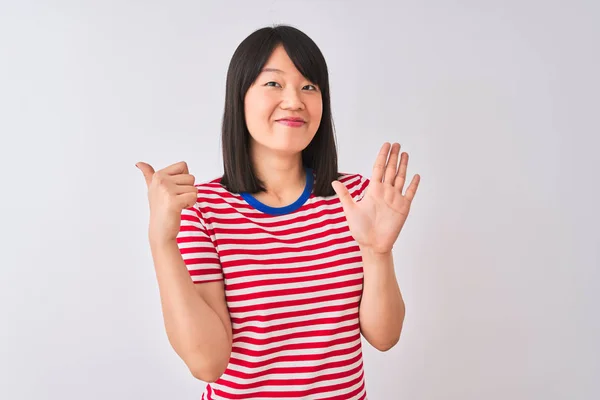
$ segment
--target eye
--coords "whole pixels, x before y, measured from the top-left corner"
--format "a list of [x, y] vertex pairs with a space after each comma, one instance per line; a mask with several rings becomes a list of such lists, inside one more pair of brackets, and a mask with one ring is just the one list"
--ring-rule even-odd
[[279, 83], [272, 81], [268, 82], [263, 86], [279, 87], [281, 87], [281, 85]]
[[317, 89], [315, 85], [310, 84], [303, 87], [305, 88], [309, 88], [308, 90], [312, 91], [316, 91]]

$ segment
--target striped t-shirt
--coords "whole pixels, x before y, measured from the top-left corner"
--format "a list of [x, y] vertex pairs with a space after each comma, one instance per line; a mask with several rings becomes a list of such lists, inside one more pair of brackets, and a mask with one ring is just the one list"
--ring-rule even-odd
[[[216, 382], [208, 384], [201, 399], [313, 399], [366, 400], [359, 320], [359, 305], [363, 284], [363, 265], [359, 247], [351, 235], [338, 196], [320, 197], [313, 193], [314, 180], [319, 178], [307, 167], [305, 191], [293, 204], [279, 208], [269, 207], [247, 193], [233, 194], [220, 185], [220, 178], [198, 185], [198, 200], [194, 207], [183, 210], [181, 226], [177, 242], [192, 279], [195, 283], [223, 280], [227, 304], [232, 322], [233, 346], [229, 364], [223, 375]], [[369, 181], [358, 174], [343, 174], [339, 179], [357, 201], [362, 198]]]

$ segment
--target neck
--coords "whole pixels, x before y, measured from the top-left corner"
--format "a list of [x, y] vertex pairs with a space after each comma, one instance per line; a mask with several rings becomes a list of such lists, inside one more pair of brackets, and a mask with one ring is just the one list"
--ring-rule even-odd
[[264, 185], [266, 192], [259, 194], [259, 196], [277, 202], [285, 203], [289, 201], [295, 201], [299, 194], [304, 190], [306, 182], [306, 173], [302, 161], [301, 154], [299, 153], [292, 156], [261, 155], [260, 157], [253, 157], [253, 162], [254, 172]]
[[295, 162], [282, 164], [265, 161], [254, 163], [254, 170], [257, 176], [263, 183], [267, 194], [273, 195], [279, 197], [284, 197], [288, 194], [297, 192], [299, 188], [305, 188], [306, 176], [304, 168], [300, 160]]

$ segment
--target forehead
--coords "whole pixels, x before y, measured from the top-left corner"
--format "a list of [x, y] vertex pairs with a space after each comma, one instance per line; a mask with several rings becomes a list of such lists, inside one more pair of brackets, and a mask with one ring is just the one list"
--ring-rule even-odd
[[264, 66], [262, 72], [275, 73], [287, 75], [300, 74], [300, 73], [297, 69], [285, 50], [282, 45], [278, 45], [274, 50]]

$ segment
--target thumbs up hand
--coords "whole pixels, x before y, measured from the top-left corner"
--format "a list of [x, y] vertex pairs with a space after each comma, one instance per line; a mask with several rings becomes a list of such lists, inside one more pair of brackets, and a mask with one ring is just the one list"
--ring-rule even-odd
[[184, 162], [178, 162], [156, 172], [152, 166], [143, 162], [139, 162], [135, 165], [142, 171], [147, 185], [150, 210], [149, 236], [152, 243], [162, 243], [175, 240], [180, 230], [181, 216], [182, 210], [193, 206], [197, 201], [198, 189], [194, 186], [195, 182], [194, 176], [189, 174], [188, 165]]

